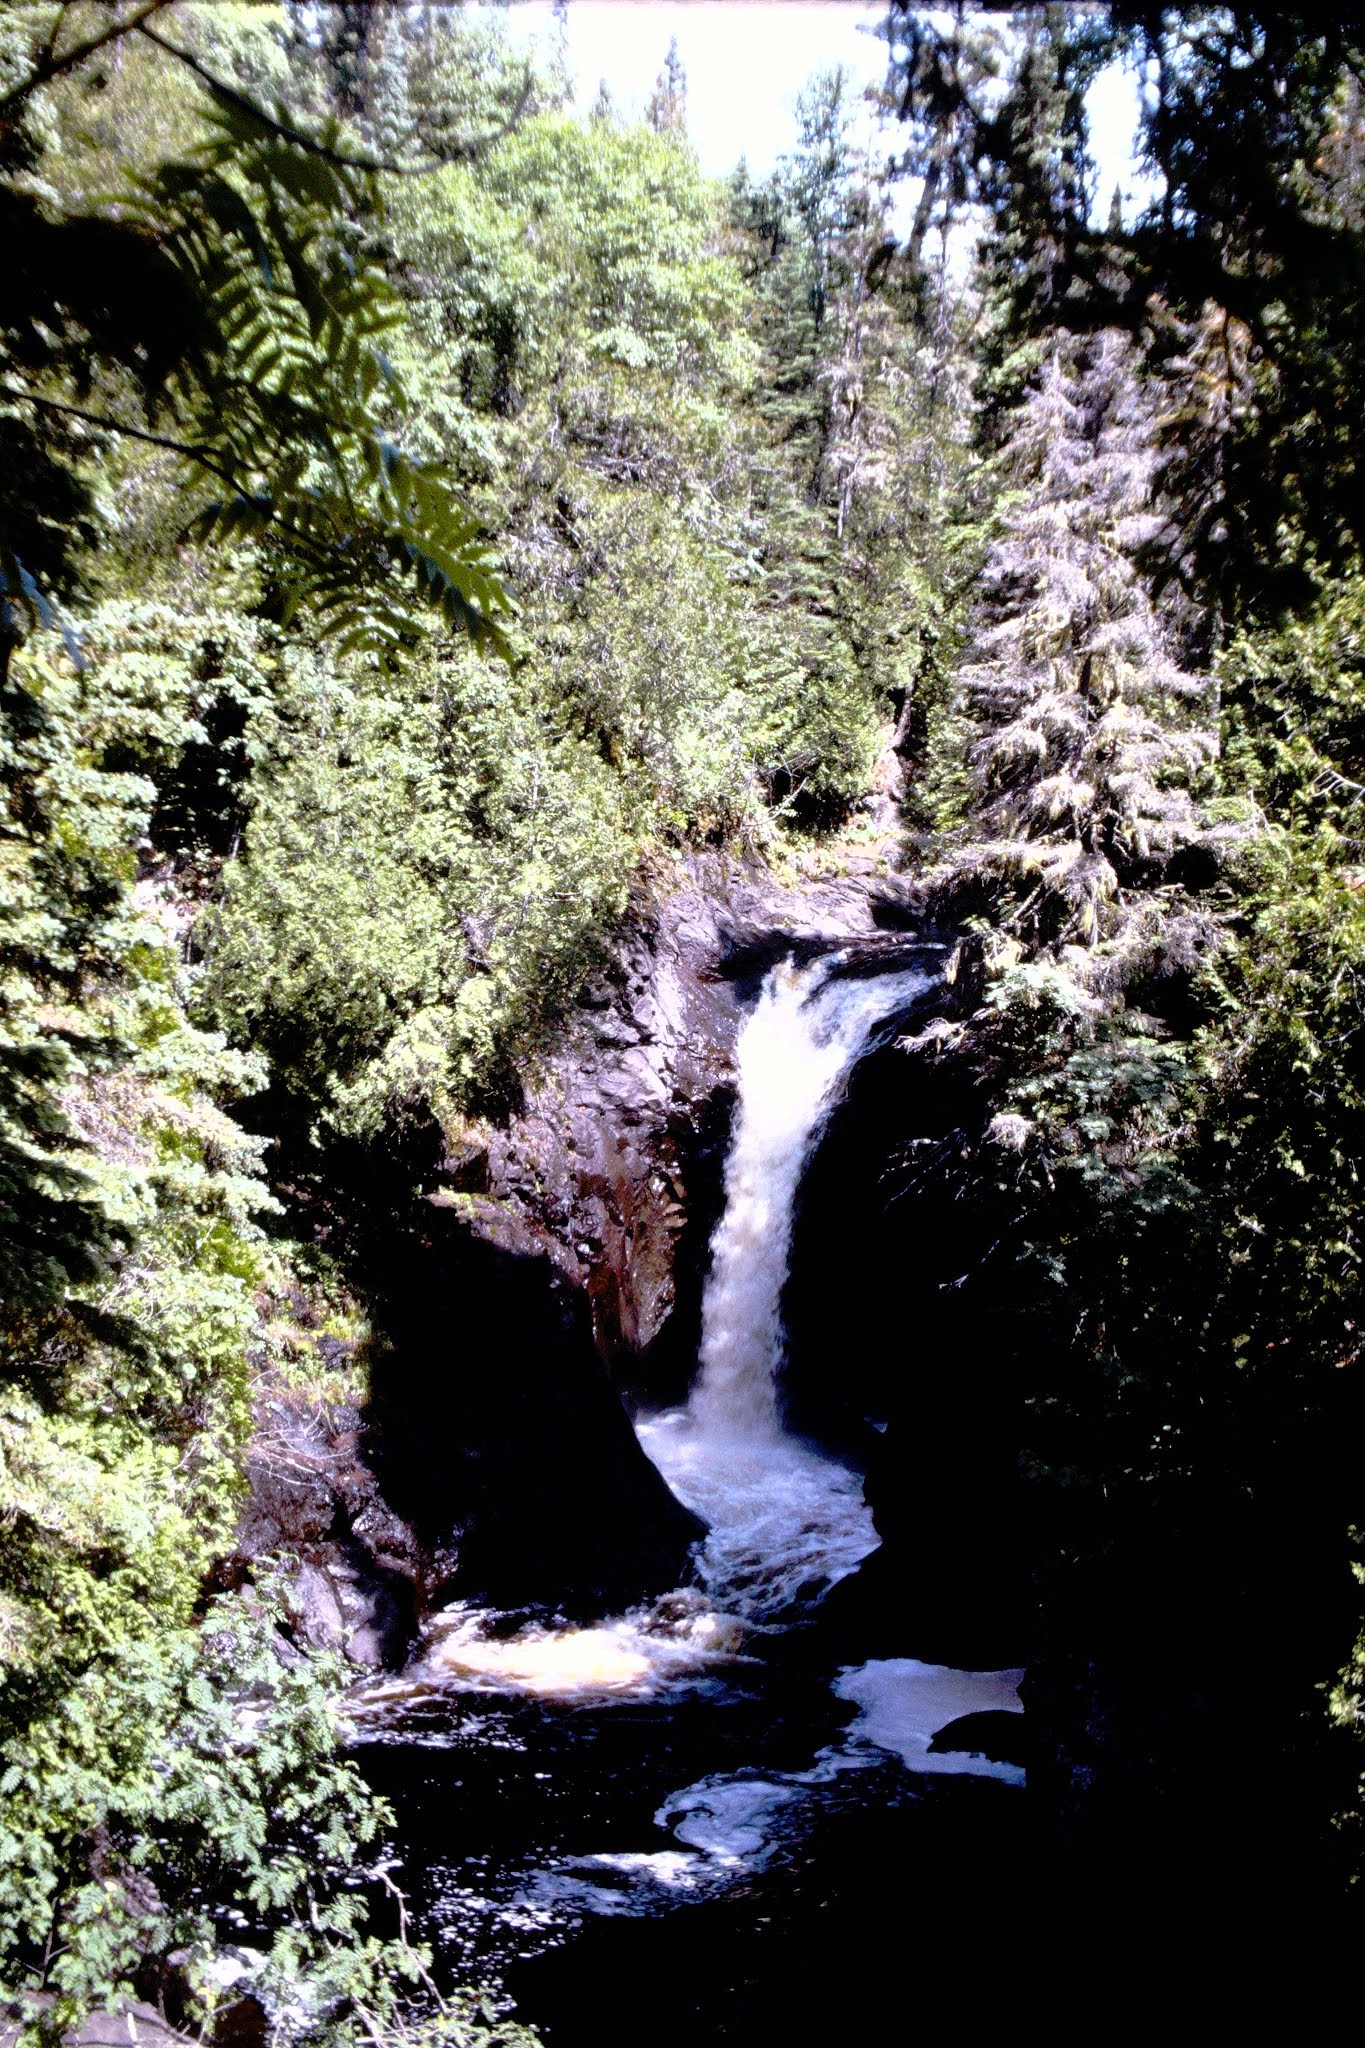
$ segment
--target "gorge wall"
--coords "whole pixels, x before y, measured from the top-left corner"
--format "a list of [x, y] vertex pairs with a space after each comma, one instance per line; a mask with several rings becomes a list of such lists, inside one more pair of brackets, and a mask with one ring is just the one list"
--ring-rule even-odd
[[[963, 1572], [979, 1593], [982, 1521], [973, 1506], [995, 1478], [977, 1381], [939, 1306], [946, 1266], [965, 1252], [927, 1194], [918, 1221], [904, 1168], [979, 1113], [955, 1018], [973, 1002], [974, 977], [957, 950], [933, 938], [912, 885], [882, 868], [785, 883], [757, 863], [700, 854], [641, 892], [618, 945], [509, 1120], [449, 1132], [400, 1224], [358, 1261], [375, 1322], [367, 1415], [299, 1416], [285, 1397], [260, 1419], [244, 1555], [291, 1547], [300, 1557], [301, 1627], [368, 1663], [397, 1661], [419, 1612], [452, 1596], [600, 1614], [680, 1580], [699, 1529], [639, 1449], [626, 1410], [681, 1401], [696, 1367], [710, 1239], [720, 1213], [738, 1031], [769, 967], [785, 956], [799, 963], [840, 944], [859, 973], [890, 970], [914, 953], [944, 978], [924, 1000], [914, 1048], [886, 1047], [859, 1066], [800, 1187], [787, 1298], [790, 1421], [869, 1467], [883, 1532], [919, 1555], [927, 1517], [955, 1569], [931, 1574], [947, 1614]], [[845, 1624], [874, 1647], [919, 1654], [925, 1616], [890, 1557], [870, 1574], [874, 1597], [844, 1593]], [[944, 1471], [958, 1482], [946, 1517]]]
[[[629, 1413], [681, 1403], [696, 1369], [710, 1241], [721, 1210], [739, 1031], [771, 966], [839, 949], [854, 974], [928, 963], [936, 977], [905, 1033], [868, 1051], [850, 1071], [799, 1182], [783, 1308], [786, 1337], [782, 1399], [788, 1426], [862, 1469], [880, 1547], [826, 1597], [810, 1626], [812, 1651], [833, 1663], [901, 1656], [977, 1670], [1030, 1664], [1030, 1716], [1008, 1730], [1050, 1809], [1064, 1818], [1095, 1805], [1091, 1783], [1112, 1779], [1128, 1813], [1185, 1735], [1150, 1688], [1094, 1665], [1086, 1614], [1065, 1615], [1065, 1642], [1042, 1639], [1037, 1574], [1061, 1542], [1048, 1520], [1059, 1496], [1027, 1472], [1039, 1334], [1007, 1294], [990, 1255], [1011, 1226], [1007, 1203], [977, 1169], [1000, 1087], [981, 1022], [982, 968], [974, 943], [934, 934], [914, 886], [885, 871], [786, 885], [757, 866], [701, 856], [638, 902], [612, 961], [568, 1022], [514, 1116], [450, 1134], [369, 1265], [372, 1322], [369, 1408], [320, 1411], [282, 1395], [261, 1415], [237, 1566], [282, 1550], [295, 1555], [298, 1632], [372, 1666], [402, 1663], [422, 1615], [456, 1598], [507, 1611], [553, 1608], [580, 1620], [618, 1612], [686, 1578], [700, 1526], [639, 1447]], [[1113, 1731], [1115, 1713], [1136, 1700], [1140, 1726]]]
[[446, 1150], [427, 1196], [425, 1224], [384, 1286], [372, 1416], [376, 1463], [387, 1498], [454, 1557], [449, 1583], [463, 1594], [506, 1604], [550, 1600], [572, 1610], [602, 1612], [682, 1578], [698, 1525], [674, 1501], [637, 1445], [623, 1405], [661, 1406], [682, 1399], [695, 1369], [709, 1241], [720, 1211], [737, 1033], [767, 969], [783, 955], [809, 956], [839, 941], [891, 963], [913, 941], [914, 904], [896, 880], [855, 875], [786, 886], [761, 867], [703, 855], [641, 897], [616, 950], [507, 1124], [467, 1127]]

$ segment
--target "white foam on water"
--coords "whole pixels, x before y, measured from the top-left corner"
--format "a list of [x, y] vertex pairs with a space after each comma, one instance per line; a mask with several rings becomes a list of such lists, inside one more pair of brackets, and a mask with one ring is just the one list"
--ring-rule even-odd
[[1017, 1688], [1025, 1675], [1023, 1669], [977, 1672], [903, 1658], [875, 1660], [843, 1672], [833, 1685], [837, 1695], [858, 1705], [861, 1711], [848, 1732], [848, 1739], [899, 1755], [911, 1770], [922, 1773], [993, 1776], [1011, 1784], [1025, 1783], [1023, 1768], [965, 1751], [931, 1752], [930, 1745], [935, 1735], [965, 1715], [986, 1711], [1024, 1712]]
[[887, 1659], [844, 1670], [833, 1686], [836, 1693], [862, 1709], [839, 1740], [821, 1749], [809, 1770], [768, 1774], [738, 1772], [708, 1777], [670, 1797], [654, 1819], [705, 1860], [712, 1885], [765, 1867], [779, 1851], [785, 1836], [800, 1823], [802, 1810], [846, 1773], [874, 1769], [894, 1754], [914, 1773], [989, 1777], [1017, 1787], [1026, 1781], [1023, 1768], [967, 1751], [931, 1752], [932, 1738], [964, 1715], [985, 1711], [1024, 1712], [1018, 1693], [1023, 1670], [965, 1671], [908, 1659]]
[[689, 1854], [671, 1851], [653, 1852], [603, 1852], [586, 1859], [587, 1864], [630, 1877], [643, 1876], [670, 1889], [692, 1889], [696, 1882], [697, 1858]]
[[658, 1823], [668, 1827], [675, 1837], [726, 1870], [758, 1867], [766, 1860], [774, 1844], [779, 1814], [801, 1798], [808, 1774], [764, 1776], [738, 1774], [707, 1779], [672, 1796], [655, 1816]]
[[708, 1867], [705, 1857], [675, 1850], [650, 1852], [607, 1852], [567, 1859], [553, 1868], [537, 1872], [513, 1903], [526, 1911], [548, 1913], [558, 1920], [577, 1919], [587, 1913], [602, 1917], [638, 1917], [674, 1906], [684, 1899], [717, 1889], [717, 1874]]
[[592, 1626], [528, 1623], [508, 1633], [498, 1614], [460, 1604], [446, 1609], [429, 1625], [422, 1658], [406, 1674], [410, 1685], [435, 1682], [452, 1691], [511, 1694], [582, 1705], [645, 1700], [668, 1688], [691, 1684], [742, 1658], [748, 1632], [740, 1618], [717, 1611], [703, 1593], [691, 1588], [674, 1591], [651, 1604]]
[[676, 1409], [639, 1425], [640, 1442], [676, 1494], [705, 1519], [710, 1527], [697, 1559], [700, 1584], [716, 1606], [753, 1622], [773, 1618], [814, 1600], [876, 1548], [878, 1541], [858, 1474], [789, 1437], [712, 1438], [690, 1409]]
[[810, 1771], [795, 1773], [736, 1773], [711, 1776], [670, 1796], [653, 1818], [683, 1846], [682, 1850], [572, 1857], [539, 1874], [520, 1896], [523, 1902], [573, 1915], [644, 1916], [675, 1906], [683, 1894], [699, 1898], [728, 1890], [739, 1877], [765, 1868], [775, 1858], [786, 1833], [799, 1830], [801, 1810], [818, 1787], [826, 1784], [843, 1769], [866, 1768], [867, 1756], [836, 1759], [823, 1753]]

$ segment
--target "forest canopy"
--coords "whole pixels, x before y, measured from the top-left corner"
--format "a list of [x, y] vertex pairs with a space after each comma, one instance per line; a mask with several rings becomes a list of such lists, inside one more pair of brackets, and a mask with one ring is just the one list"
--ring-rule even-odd
[[[801, 95], [795, 145], [768, 177], [707, 178], [687, 138], [682, 72], [666, 64], [645, 123], [576, 105], [561, 61], [523, 61], [484, 9], [128, 0], [6, 7], [0, 17], [0, 1780], [0, 1982], [50, 2035], [118, 1994], [173, 1995], [183, 2017], [212, 2018], [228, 1914], [258, 1930], [262, 1997], [304, 2038], [477, 2040], [488, 2019], [438, 1999], [407, 1931], [372, 1933], [386, 1813], [346, 1756], [340, 1668], [292, 1639], [286, 1574], [224, 1585], [261, 1376], [314, 1369], [301, 1329], [364, 1330], [338, 1188], [416, 1201], [469, 1124], [506, 1117], [641, 897], [705, 849], [791, 875], [891, 858], [972, 963], [982, 1116], [935, 1166], [949, 1195], [1000, 1220], [968, 1284], [1011, 1305], [1001, 1342], [1031, 1422], [1019, 1455], [1052, 1536], [1031, 1564], [1043, 1631], [1081, 1641], [1090, 1670], [1172, 1639], [1218, 1670], [1272, 1635], [1274, 1743], [1303, 1764], [1301, 1828], [1345, 1882], [1359, 1854], [1365, 1643], [1360, 1624], [1365, 678], [1359, 426], [1365, 394], [1365, 14], [1197, 7], [890, 8], [877, 150], [856, 147], [852, 83], [836, 66]], [[1096, 189], [1085, 95], [1116, 64], [1143, 79], [1141, 149], [1157, 195], [1136, 217]]]

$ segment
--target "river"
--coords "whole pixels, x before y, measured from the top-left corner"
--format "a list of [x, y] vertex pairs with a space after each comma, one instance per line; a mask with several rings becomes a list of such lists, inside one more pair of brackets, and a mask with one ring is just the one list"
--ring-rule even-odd
[[[737, 1045], [738, 1099], [726, 1170], [724, 1211], [712, 1242], [698, 1374], [687, 1405], [636, 1420], [639, 1439], [674, 1491], [710, 1525], [690, 1583], [632, 1611], [573, 1626], [549, 1613], [450, 1607], [432, 1619], [406, 1672], [359, 1689], [353, 1704], [362, 1766], [396, 1807], [400, 1858], [417, 1928], [434, 1949], [439, 1978], [487, 1983], [556, 2042], [641, 2039], [631, 2009], [602, 2004], [602, 1970], [624, 1986], [691, 1958], [666, 2009], [654, 2010], [645, 2039], [702, 2040], [743, 2032], [744, 1995], [758, 1954], [770, 2013], [777, 1979], [792, 1990], [790, 1949], [808, 1920], [850, 1900], [848, 1857], [901, 1856], [917, 1840], [923, 1881], [935, 1866], [925, 1846], [944, 1832], [965, 1855], [1011, 1831], [1010, 1804], [1024, 1771], [953, 1742], [951, 1725], [970, 1713], [1019, 1713], [1019, 1671], [962, 1672], [904, 1657], [847, 1663], [822, 1619], [822, 1598], [878, 1544], [858, 1472], [783, 1426], [783, 1304], [797, 1188], [824, 1121], [854, 1063], [902, 1021], [932, 984], [922, 971], [857, 974], [836, 951], [801, 969], [785, 962], [771, 972]], [[704, 1968], [695, 1964], [700, 1926], [710, 1927]]]

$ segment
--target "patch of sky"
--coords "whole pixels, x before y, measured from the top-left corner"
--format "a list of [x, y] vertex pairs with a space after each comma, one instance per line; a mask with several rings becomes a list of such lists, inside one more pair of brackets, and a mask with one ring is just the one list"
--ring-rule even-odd
[[[796, 98], [816, 71], [843, 63], [858, 93], [885, 78], [887, 45], [875, 33], [886, 9], [858, 4], [793, 4], [793, 0], [767, 0], [762, 4], [736, 4], [736, 0], [572, 0], [567, 10], [566, 56], [579, 105], [590, 106], [603, 79], [618, 110], [628, 118], [642, 118], [673, 38], [687, 75], [688, 133], [706, 172], [728, 176], [742, 155], [755, 175], [766, 175], [796, 140]], [[519, 43], [551, 47], [558, 32], [549, 0], [518, 0], [506, 10], [509, 29]]]
[[1138, 133], [1142, 107], [1142, 80], [1132, 68], [1115, 63], [1099, 74], [1086, 96], [1090, 152], [1096, 168], [1092, 213], [1100, 220], [1107, 219], [1114, 192], [1119, 192], [1123, 222], [1127, 227], [1160, 196], [1161, 182], [1141, 161]]
[[[885, 80], [887, 47], [878, 30], [887, 10], [853, 0], [644, 0], [569, 0], [563, 28], [565, 58], [579, 107], [589, 107], [603, 81], [622, 117], [642, 118], [673, 39], [686, 72], [688, 133], [705, 171], [726, 177], [743, 157], [752, 173], [762, 178], [796, 145], [796, 99], [815, 72], [841, 63], [848, 71], [860, 109], [854, 136], [876, 162], [898, 151], [895, 125], [878, 131], [871, 108], [861, 108], [861, 93]], [[1115, 64], [1101, 74], [1086, 97], [1096, 175], [1093, 210], [1106, 219], [1117, 186], [1127, 225], [1154, 197], [1159, 187], [1137, 158], [1140, 82], [1134, 71]], [[562, 32], [550, 0], [515, 0], [488, 10], [502, 15], [518, 45], [552, 50]], [[897, 192], [892, 228], [908, 226], [918, 194], [917, 181], [906, 181]], [[1009, 16], [984, 16], [1008, 31]]]

